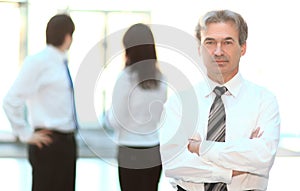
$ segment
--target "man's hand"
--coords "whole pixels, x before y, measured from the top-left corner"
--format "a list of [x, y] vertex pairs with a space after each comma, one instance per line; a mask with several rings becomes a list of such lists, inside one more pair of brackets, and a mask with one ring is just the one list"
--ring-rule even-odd
[[258, 127], [258, 128], [254, 130], [251, 134], [250, 139], [259, 138], [263, 135], [264, 132], [262, 132], [264, 131], [260, 132], [260, 127]]
[[200, 149], [200, 145], [202, 141], [200, 136], [198, 133], [197, 135], [193, 137], [188, 140], [189, 142], [187, 147], [188, 149], [191, 153], [195, 153], [199, 156]]
[[50, 130], [44, 129], [39, 131], [34, 132], [33, 136], [32, 136], [28, 142], [28, 144], [30, 144], [35, 145], [41, 149], [42, 147], [46, 145], [46, 146], [52, 143], [52, 139], [51, 136], [52, 132]]
[[248, 173], [246, 172], [233, 170], [232, 177], [244, 174]]

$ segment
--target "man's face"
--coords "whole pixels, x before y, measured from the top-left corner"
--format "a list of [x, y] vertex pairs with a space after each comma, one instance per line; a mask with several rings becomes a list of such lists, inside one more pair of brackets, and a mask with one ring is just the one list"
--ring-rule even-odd
[[222, 75], [222, 84], [228, 81], [238, 72], [239, 66], [240, 57], [244, 55], [246, 51], [246, 44], [240, 45], [239, 42], [239, 34], [233, 22], [230, 21], [225, 23], [211, 23], [207, 25], [207, 29], [204, 31], [202, 31], [202, 40], [201, 44], [200, 53], [204, 59], [204, 63], [207, 69], [208, 75], [212, 80], [220, 82], [220, 79], [216, 80]]

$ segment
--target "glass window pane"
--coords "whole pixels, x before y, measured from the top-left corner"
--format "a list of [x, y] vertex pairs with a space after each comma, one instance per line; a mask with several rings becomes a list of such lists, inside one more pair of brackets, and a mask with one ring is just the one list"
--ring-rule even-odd
[[[98, 75], [99, 79], [95, 85], [94, 102], [95, 108], [91, 109], [82, 106], [82, 100], [78, 100], [77, 111], [82, 128], [94, 128], [99, 127], [98, 120], [94, 118], [95, 114], [90, 112], [97, 112], [97, 116], [101, 117], [102, 111], [109, 107], [111, 94], [115, 80], [123, 66], [124, 62], [124, 57], [122, 54], [123, 47], [122, 46], [122, 34], [119, 35], [121, 39], [104, 38], [107, 36], [122, 29], [126, 29], [131, 25], [139, 22], [148, 23], [150, 22], [150, 16], [148, 12], [127, 12], [105, 11], [101, 11], [71, 10], [70, 12], [76, 28], [73, 37], [73, 43], [69, 52], [70, 62], [70, 68], [73, 78], [76, 78], [80, 66], [87, 55], [96, 45], [99, 50], [99, 58], [93, 58], [93, 61], [98, 60], [100, 65], [108, 65], [104, 72]], [[116, 50], [120, 50], [117, 55], [111, 50]]]
[[[1, 83], [0, 94], [1, 105], [2, 105], [2, 101], [7, 92], [15, 79], [19, 69], [19, 64], [20, 56], [19, 52], [20, 48], [21, 20], [20, 9], [17, 3], [0, 3], [0, 12], [2, 16], [0, 18], [1, 33], [0, 38], [0, 53], [1, 51], [0, 61], [2, 69], [0, 71], [0, 79]], [[0, 121], [1, 125], [0, 127], [0, 131], [10, 132], [12, 131], [9, 123], [3, 110], [1, 108], [0, 113]]]

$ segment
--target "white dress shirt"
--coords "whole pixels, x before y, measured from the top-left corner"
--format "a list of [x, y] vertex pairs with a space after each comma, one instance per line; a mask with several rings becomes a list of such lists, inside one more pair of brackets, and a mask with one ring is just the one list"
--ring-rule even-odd
[[[228, 90], [222, 97], [224, 103], [226, 114], [226, 135], [225, 142], [218, 142], [206, 141], [207, 128], [209, 112], [212, 103], [215, 96], [212, 90], [216, 85], [222, 86], [209, 80], [200, 84], [193, 89], [173, 97], [165, 103], [165, 118], [162, 122], [161, 143], [161, 152], [164, 171], [166, 176], [171, 178], [171, 181], [174, 186], [179, 185], [189, 191], [200, 191], [204, 190], [204, 183], [215, 182], [223, 182], [227, 183], [228, 191], [259, 190], [266, 190], [269, 176], [269, 172], [273, 164], [279, 141], [280, 127], [280, 121], [278, 104], [274, 95], [264, 88], [243, 79], [239, 72], [234, 78], [225, 84]], [[199, 135], [202, 141], [200, 148], [200, 155], [190, 153], [187, 148], [188, 138], [199, 138]], [[251, 133], [259, 126], [263, 132], [262, 137], [250, 139]], [[248, 172], [247, 174], [232, 177], [232, 170]]]
[[133, 74], [129, 69], [124, 69], [115, 85], [112, 100], [112, 105], [106, 116], [106, 121], [107, 125], [115, 129], [116, 140], [118, 144], [129, 146], [153, 146], [159, 144], [159, 123], [163, 109], [163, 106], [167, 98], [167, 85], [164, 83], [160, 83], [158, 87], [153, 89], [143, 89], [138, 86], [138, 80], [137, 75]]
[[[3, 107], [12, 126], [14, 133], [19, 137], [21, 141], [26, 142], [32, 135], [34, 128], [41, 127], [64, 132], [70, 132], [74, 131], [75, 125], [73, 116], [72, 93], [64, 61], [67, 55], [49, 44], [46, 48], [37, 54], [26, 58], [17, 78], [5, 97], [3, 103]], [[26, 119], [25, 110], [25, 106], [27, 109], [28, 116]]]

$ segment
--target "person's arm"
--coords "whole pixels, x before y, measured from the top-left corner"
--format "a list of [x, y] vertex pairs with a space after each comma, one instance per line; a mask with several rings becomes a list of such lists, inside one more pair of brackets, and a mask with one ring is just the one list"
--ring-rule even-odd
[[[200, 150], [200, 146], [202, 141], [200, 137], [201, 136], [197, 136], [194, 138], [189, 139], [189, 142], [187, 147], [190, 152], [193, 153], [197, 154], [199, 157], [200, 153], [199, 155]], [[262, 136], [263, 132], [260, 131], [260, 128], [258, 128], [254, 130], [249, 138], [249, 139], [260, 138]], [[233, 170], [232, 172], [232, 176], [237, 176], [239, 175], [249, 173], [244, 171]]]
[[121, 120], [118, 119], [122, 116], [117, 116], [117, 115], [114, 111], [114, 109], [112, 105], [107, 111], [105, 114], [103, 121], [103, 124], [110, 129], [115, 130], [122, 128]]
[[32, 129], [27, 122], [25, 113], [26, 101], [29, 97], [33, 95], [37, 88], [37, 84], [38, 68], [35, 67], [34, 63], [27, 59], [26, 59], [21, 70], [20, 71], [17, 78], [3, 100], [3, 108], [12, 127], [14, 134], [18, 137], [20, 141], [31, 144], [35, 144], [40, 147], [45, 144], [49, 144], [52, 140], [47, 136], [50, 132], [42, 131], [38, 133], [33, 133]]
[[33, 74], [34, 69], [31, 67], [31, 63], [26, 60], [24, 63], [16, 79], [8, 92], [4, 98], [3, 103], [3, 108], [9, 121], [10, 121], [13, 131], [19, 139], [23, 142], [27, 142], [32, 135], [32, 129], [30, 129], [26, 119], [25, 111], [26, 107], [26, 102], [27, 98], [31, 95], [35, 87], [34, 83], [35, 78]]
[[[198, 116], [197, 112], [195, 113], [192, 109], [188, 114], [183, 106], [187, 106], [190, 103], [181, 104], [172, 97], [167, 102], [165, 105], [165, 108], [161, 124], [160, 141], [160, 150], [162, 158], [163, 168], [166, 176], [171, 178], [178, 179], [185, 181], [190, 181], [195, 183], [212, 182], [221, 182], [230, 183], [232, 175], [232, 170], [223, 167], [208, 161], [189, 152], [187, 148], [188, 143], [188, 139], [192, 137], [192, 135], [196, 133], [197, 123], [192, 116], [195, 115], [194, 114]], [[189, 109], [192, 107], [188, 107]], [[195, 123], [194, 125], [193, 120]]]
[[114, 130], [122, 129], [126, 123], [126, 121], [129, 115], [127, 114], [130, 112], [128, 102], [130, 98], [128, 93], [131, 89], [131, 86], [128, 74], [123, 70], [119, 75], [113, 89], [112, 96], [111, 104], [110, 108], [106, 111], [104, 119], [104, 125]]
[[277, 101], [274, 96], [265, 96], [263, 101], [261, 105], [261, 111], [257, 120], [257, 124], [260, 128], [260, 132], [264, 133], [260, 135], [258, 131], [257, 133], [258, 137], [252, 139], [248, 138], [241, 138], [238, 140], [225, 142], [223, 143], [219, 142], [203, 141], [200, 147], [200, 156], [207, 160], [212, 162], [217, 165], [238, 171], [248, 172], [250, 173], [259, 174], [263, 176], [269, 176], [265, 173], [268, 173], [272, 166], [274, 161], [278, 146], [279, 139], [280, 133], [280, 122], [279, 111]]

